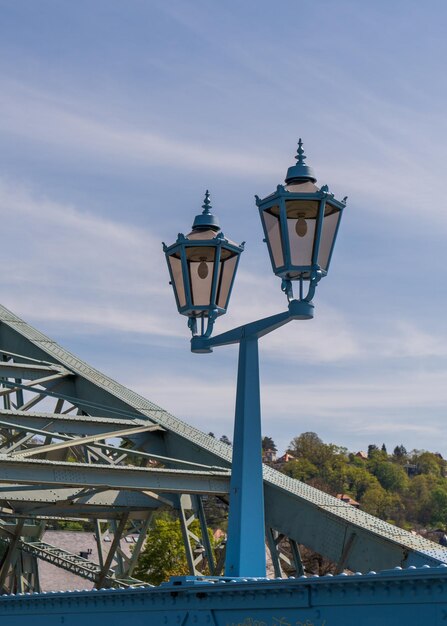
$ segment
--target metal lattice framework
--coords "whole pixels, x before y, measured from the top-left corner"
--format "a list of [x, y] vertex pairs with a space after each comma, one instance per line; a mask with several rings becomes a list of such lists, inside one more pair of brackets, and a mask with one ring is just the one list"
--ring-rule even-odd
[[[225, 501], [229, 488], [231, 461], [231, 447], [204, 434], [86, 364], [0, 305], [0, 411], [0, 544], [3, 548], [0, 572], [0, 589], [7, 591], [39, 591], [38, 559], [46, 560], [94, 582], [96, 587], [139, 585], [132, 575], [153, 512], [163, 506], [179, 511], [191, 574], [199, 574], [205, 558], [214, 574], [221, 572], [222, 559], [216, 559], [207, 540], [203, 499], [214, 495]], [[302, 571], [298, 544], [303, 544], [335, 562], [339, 572], [346, 568], [361, 572], [401, 566], [447, 563], [447, 549], [375, 518], [315, 489], [264, 466], [265, 512], [268, 541], [276, 574], [281, 576], [281, 541], [288, 540], [296, 571]], [[91, 520], [95, 527], [100, 563], [93, 563], [41, 541], [46, 522], [53, 519]], [[127, 557], [119, 544], [127, 532], [139, 536], [131, 557]], [[106, 554], [101, 539], [106, 522], [114, 537]], [[191, 521], [199, 520], [202, 531], [200, 538], [191, 531]], [[192, 546], [200, 541], [204, 550], [199, 554], [195, 553]]]

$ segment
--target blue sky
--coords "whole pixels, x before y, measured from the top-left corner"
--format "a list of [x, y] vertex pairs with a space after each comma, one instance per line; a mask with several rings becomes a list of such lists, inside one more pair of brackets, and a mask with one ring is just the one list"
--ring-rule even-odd
[[446, 3], [442, 0], [375, 2], [303, 0], [262, 1], [114, 0], [0, 0], [0, 139], [1, 283], [2, 303], [95, 366], [203, 430], [232, 435], [237, 354], [235, 348], [222, 348], [211, 355], [191, 355], [185, 319], [177, 315], [161, 247], [189, 228], [208, 187], [226, 236], [246, 244], [229, 312], [217, 325], [218, 331], [286, 308], [286, 300], [270, 267], [253, 196], [265, 196], [282, 183], [300, 136], [320, 184], [328, 184], [337, 197], [350, 196], [329, 276], [319, 284], [314, 321], [291, 324], [263, 340], [261, 350], [263, 429], [283, 449], [295, 434], [315, 430], [324, 440], [362, 450], [372, 443], [438, 450], [446, 456], [447, 380], [446, 280], [447, 198], [444, 191], [447, 157]]

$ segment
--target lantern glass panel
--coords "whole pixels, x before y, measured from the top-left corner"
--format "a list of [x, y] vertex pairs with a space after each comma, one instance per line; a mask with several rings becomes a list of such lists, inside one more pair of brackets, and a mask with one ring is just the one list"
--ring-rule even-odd
[[327, 270], [338, 224], [341, 214], [340, 210], [327, 203], [322, 228], [319, 251], [318, 258], [318, 264], [323, 270]]
[[306, 219], [302, 217], [297, 219], [291, 218], [287, 218], [287, 226], [288, 230], [291, 260], [292, 265], [297, 266], [310, 266], [312, 263], [312, 257], [314, 246], [314, 242], [316, 223], [316, 219]]
[[262, 216], [264, 223], [265, 230], [273, 259], [276, 268], [284, 266], [284, 257], [282, 245], [279, 215], [279, 206], [274, 206], [262, 212]]
[[319, 200], [302, 200], [295, 199], [286, 201], [286, 209], [287, 225], [289, 240], [291, 260], [291, 264], [295, 266], [308, 266], [312, 265], [312, 258], [313, 254], [319, 205]]
[[213, 278], [215, 255], [215, 248], [206, 246], [192, 246], [186, 248], [186, 254], [189, 271], [190, 282], [192, 301], [193, 306], [210, 306], [211, 292]]
[[173, 284], [177, 297], [180, 308], [186, 306], [186, 299], [183, 278], [182, 265], [181, 260], [178, 255], [172, 255], [168, 257], [172, 274], [173, 280]]
[[225, 309], [227, 308], [230, 291], [235, 273], [237, 263], [238, 255], [234, 254], [234, 255], [222, 262], [221, 263], [221, 277], [219, 291], [217, 299], [217, 306]]

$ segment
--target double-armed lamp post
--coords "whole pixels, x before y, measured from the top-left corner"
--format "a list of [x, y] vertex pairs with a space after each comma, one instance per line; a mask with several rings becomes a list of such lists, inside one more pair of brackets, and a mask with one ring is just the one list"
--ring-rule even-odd
[[[264, 505], [261, 446], [262, 439], [261, 428], [258, 339], [292, 320], [313, 318], [313, 299], [318, 281], [327, 274], [346, 198], [342, 201], [336, 200], [326, 185], [318, 189], [312, 168], [306, 165], [302, 143], [300, 138], [295, 164], [288, 169], [284, 185], [278, 185], [275, 191], [264, 199], [256, 199], [274, 273], [282, 279], [281, 287], [288, 299], [288, 309], [284, 312], [247, 324], [213, 337], [212, 332], [216, 318], [226, 313], [240, 257], [245, 244], [238, 245], [225, 237], [220, 228], [218, 219], [212, 214], [208, 190], [205, 196], [202, 214], [196, 216], [191, 232], [186, 236], [179, 234], [177, 241], [169, 247], [163, 244], [179, 313], [188, 317], [188, 325], [192, 333], [191, 350], [197, 353], [211, 353], [214, 347], [239, 343], [239, 354], [230, 495], [228, 535], [225, 569], [225, 577], [266, 577]], [[298, 284], [297, 298], [293, 292], [293, 282]]]

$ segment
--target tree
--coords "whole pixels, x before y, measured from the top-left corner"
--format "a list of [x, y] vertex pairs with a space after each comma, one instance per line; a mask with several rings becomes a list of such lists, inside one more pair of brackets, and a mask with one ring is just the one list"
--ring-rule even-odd
[[308, 457], [311, 456], [320, 449], [323, 444], [323, 442], [319, 436], [314, 432], [305, 432], [292, 439], [290, 446], [290, 450], [295, 453], [296, 456]]
[[361, 508], [365, 511], [384, 520], [390, 519], [394, 503], [393, 495], [387, 492], [384, 488], [379, 485], [367, 489], [361, 501]]
[[374, 444], [369, 444], [368, 447], [367, 453], [368, 455], [368, 459], [369, 457], [370, 459], [374, 452], [378, 450], [378, 447]]
[[135, 570], [135, 577], [155, 585], [168, 580], [170, 576], [187, 575], [189, 571], [180, 523], [179, 519], [173, 519], [165, 515], [156, 518], [147, 534], [145, 546], [139, 557], [137, 566]]
[[407, 460], [407, 451], [405, 447], [401, 444], [401, 445], [395, 447], [393, 451], [393, 459], [398, 462], [401, 463]]
[[222, 435], [220, 438], [220, 441], [228, 445], [231, 445], [231, 441], [226, 435]]
[[431, 493], [431, 523], [435, 525], [445, 524], [447, 517], [447, 487], [444, 485], [438, 485]]
[[306, 482], [313, 478], [317, 477], [319, 473], [317, 466], [313, 464], [310, 460], [303, 458], [304, 459], [294, 460], [290, 461], [283, 466], [282, 471], [285, 474], [295, 479], [300, 480]]
[[376, 476], [380, 483], [386, 490], [394, 492], [403, 492], [408, 485], [408, 478], [406, 472], [401, 466], [385, 460], [381, 459], [379, 455], [375, 455], [371, 461], [368, 461], [369, 465], [369, 469], [374, 476]]
[[262, 451], [271, 450], [274, 452], [277, 452], [277, 447], [274, 441], [271, 437], [265, 435], [262, 439]]
[[313, 432], [305, 432], [292, 440], [290, 444], [290, 450], [293, 455], [298, 458], [303, 458], [307, 459], [313, 463], [320, 465], [324, 461], [327, 456], [326, 446], [317, 434]]
[[210, 431], [208, 434], [208, 436], [209, 436], [213, 438], [215, 438], [215, 434], [214, 433]]
[[[139, 557], [135, 572], [135, 576], [139, 579], [154, 585], [158, 585], [173, 576], [189, 575], [189, 571], [180, 523], [179, 519], [175, 519], [167, 514], [162, 514], [154, 520], [147, 534], [145, 546]], [[200, 537], [200, 523], [195, 519], [189, 528]]]
[[421, 474], [416, 476], [410, 480], [409, 488], [406, 497], [407, 518], [413, 522], [424, 524], [429, 523], [432, 513], [431, 506], [431, 494], [436, 485], [436, 479], [434, 476]]
[[386, 455], [387, 453], [387, 449], [385, 443], [383, 443], [381, 449], [381, 451], [385, 453]]
[[345, 485], [344, 491], [349, 492], [355, 500], [360, 501], [368, 489], [381, 486], [378, 479], [373, 475], [363, 466], [359, 466], [355, 465], [349, 465], [346, 470]]
[[443, 459], [436, 455], [430, 452], [423, 452], [414, 458], [415, 465], [416, 464], [418, 473], [423, 474], [430, 474], [434, 476], [441, 476], [443, 472], [444, 464]]

